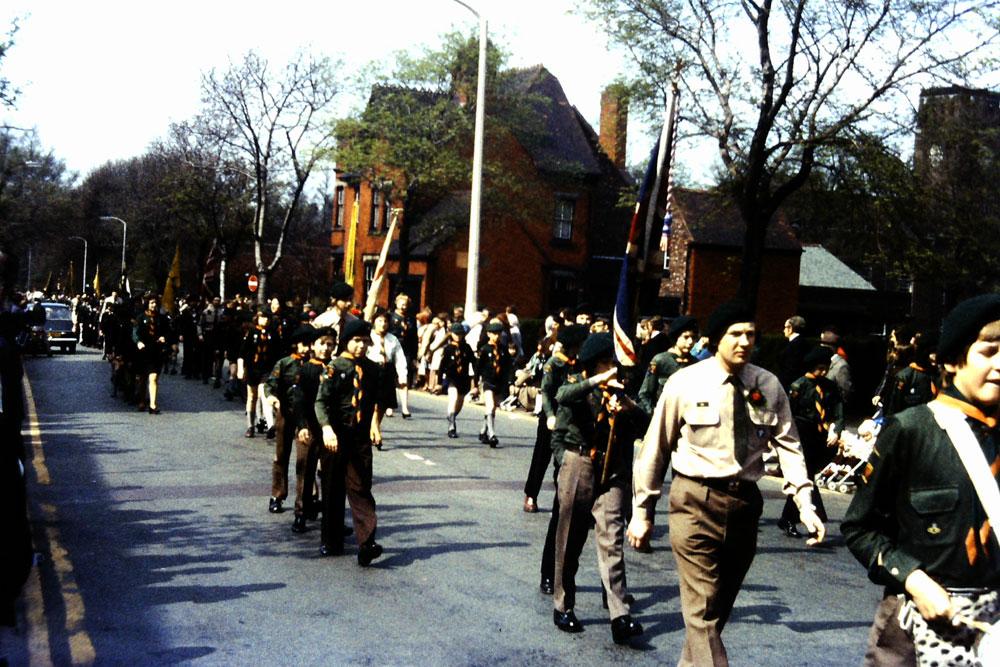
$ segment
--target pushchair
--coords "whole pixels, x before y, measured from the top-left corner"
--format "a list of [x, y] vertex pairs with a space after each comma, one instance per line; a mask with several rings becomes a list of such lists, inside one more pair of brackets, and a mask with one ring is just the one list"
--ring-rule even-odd
[[817, 474], [815, 481], [817, 488], [824, 488], [841, 493], [853, 493], [856, 488], [856, 475], [868, 460], [874, 447], [875, 441], [882, 425], [882, 416], [880, 411], [871, 419], [866, 420], [860, 425], [856, 434], [845, 431], [840, 437], [838, 452], [832, 461]]

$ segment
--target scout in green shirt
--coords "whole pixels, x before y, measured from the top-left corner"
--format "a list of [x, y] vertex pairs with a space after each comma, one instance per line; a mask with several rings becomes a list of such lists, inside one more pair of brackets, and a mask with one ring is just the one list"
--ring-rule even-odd
[[697, 319], [689, 316], [680, 316], [673, 321], [667, 334], [669, 349], [654, 356], [639, 391], [637, 402], [647, 414], [651, 414], [667, 380], [674, 372], [692, 363], [691, 351], [697, 339], [698, 329]]

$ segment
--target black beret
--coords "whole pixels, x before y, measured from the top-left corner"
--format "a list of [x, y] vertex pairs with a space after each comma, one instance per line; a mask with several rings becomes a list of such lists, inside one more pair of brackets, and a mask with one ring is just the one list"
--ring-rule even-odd
[[307, 344], [311, 344], [319, 335], [318, 330], [310, 325], [306, 324], [303, 324], [295, 329], [290, 338], [290, 342], [294, 344], [300, 343]]
[[452, 333], [465, 335], [467, 333], [463, 324], [459, 322], [455, 322], [450, 326], [449, 331]]
[[603, 332], [589, 335], [582, 345], [577, 357], [578, 362], [583, 365], [588, 365], [603, 358], [613, 356], [614, 352], [614, 346], [611, 334], [607, 332]]
[[960, 303], [948, 314], [942, 323], [941, 332], [938, 343], [937, 357], [939, 362], [952, 363], [961, 363], [959, 356], [965, 348], [977, 340], [980, 330], [986, 325], [1000, 319], [1000, 295], [988, 294], [971, 298]]
[[574, 324], [560, 328], [557, 334], [557, 341], [562, 345], [564, 349], [570, 349], [579, 347], [587, 338], [589, 334], [589, 330], [587, 326]]
[[498, 321], [492, 321], [486, 326], [485, 331], [488, 333], [504, 333], [504, 327], [502, 323]]
[[720, 305], [710, 316], [704, 333], [713, 345], [717, 344], [731, 325], [739, 323], [755, 322], [755, 316], [753, 312], [745, 302], [740, 300], [733, 300]]
[[683, 315], [676, 318], [671, 322], [669, 330], [667, 334], [667, 342], [670, 347], [675, 343], [680, 334], [686, 331], [697, 332], [698, 328], [698, 323], [695, 317]]
[[315, 340], [324, 337], [329, 337], [336, 338], [337, 334], [336, 330], [333, 328], [329, 326], [325, 327], [316, 328]]
[[822, 347], [814, 347], [804, 358], [803, 366], [807, 371], [811, 371], [820, 366], [830, 366], [832, 359], [832, 354], [829, 348]]
[[342, 324], [340, 334], [339, 342], [341, 347], [353, 338], [358, 337], [366, 338], [370, 336], [371, 329], [370, 324], [363, 320], [359, 319], [353, 319]]
[[337, 281], [331, 287], [330, 294], [333, 299], [342, 300], [352, 300], [354, 295], [354, 288], [342, 281]]

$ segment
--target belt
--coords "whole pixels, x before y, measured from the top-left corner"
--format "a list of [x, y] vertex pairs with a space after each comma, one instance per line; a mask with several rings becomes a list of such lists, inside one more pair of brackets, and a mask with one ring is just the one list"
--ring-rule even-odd
[[674, 476], [683, 478], [704, 486], [723, 492], [736, 495], [757, 488], [756, 483], [738, 478], [734, 477], [716, 478], [709, 478], [693, 477], [674, 471]]

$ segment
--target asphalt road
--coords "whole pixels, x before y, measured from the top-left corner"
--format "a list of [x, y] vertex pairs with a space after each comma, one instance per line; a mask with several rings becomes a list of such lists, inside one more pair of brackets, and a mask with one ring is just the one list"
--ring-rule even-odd
[[[345, 557], [320, 559], [318, 527], [301, 536], [290, 533], [291, 513], [267, 514], [272, 440], [243, 438], [243, 411], [210, 387], [175, 376], [162, 378], [159, 417], [140, 413], [111, 397], [107, 368], [98, 353], [83, 349], [78, 354], [26, 362], [39, 423], [28, 477], [32, 517], [40, 563], [25, 591], [19, 632], [6, 635], [3, 650], [14, 664], [375, 664], [380, 665], [583, 664], [674, 664], [683, 639], [676, 574], [664, 528], [658, 526], [653, 554], [627, 553], [628, 579], [636, 601], [632, 612], [647, 630], [634, 649], [612, 644], [591, 538], [581, 565], [577, 612], [587, 631], [575, 637], [558, 632], [551, 622], [551, 600], [538, 592], [538, 564], [553, 489], [547, 484], [540, 501], [543, 511], [532, 515], [521, 512], [523, 482], [530, 458], [535, 422], [528, 414], [498, 417], [499, 449], [490, 450], [475, 439], [482, 409], [468, 406], [459, 419], [460, 440], [445, 438], [444, 398], [416, 394], [412, 420], [386, 419], [384, 451], [375, 453], [375, 487], [383, 556], [368, 570], [358, 567], [351, 537]], [[837, 526], [849, 498], [823, 492], [831, 519], [829, 547], [814, 550], [781, 535], [774, 525], [783, 505], [776, 480], [762, 482], [766, 500], [757, 555], [724, 636], [733, 665], [859, 665], [868, 627], [880, 594], [844, 547]]]

